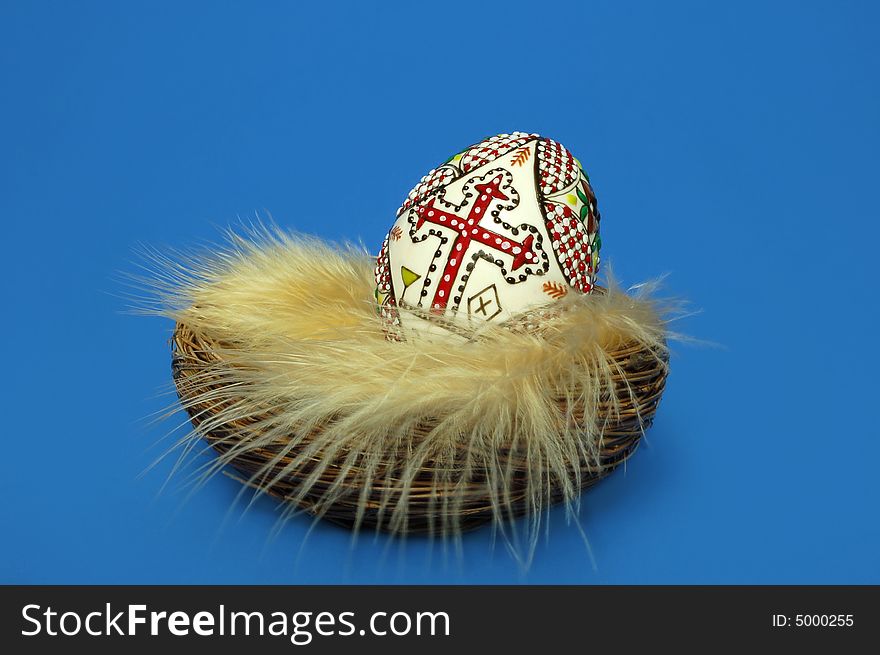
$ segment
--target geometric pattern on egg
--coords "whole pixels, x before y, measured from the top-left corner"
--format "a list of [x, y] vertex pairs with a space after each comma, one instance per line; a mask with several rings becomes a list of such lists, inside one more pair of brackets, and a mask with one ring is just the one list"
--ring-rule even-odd
[[391, 324], [401, 325], [400, 307], [407, 307], [405, 328], [421, 333], [467, 334], [484, 322], [503, 322], [525, 311], [560, 300], [569, 293], [591, 293], [599, 266], [599, 211], [589, 178], [576, 158], [561, 144], [539, 135], [517, 132], [490, 137], [456, 154], [423, 177], [405, 199], [381, 247], [375, 268], [376, 296], [382, 316]]

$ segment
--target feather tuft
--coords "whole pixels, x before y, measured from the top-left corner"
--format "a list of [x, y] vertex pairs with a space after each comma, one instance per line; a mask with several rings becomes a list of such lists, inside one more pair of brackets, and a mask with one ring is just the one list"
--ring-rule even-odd
[[[336, 506], [350, 504], [355, 528], [371, 522], [400, 533], [414, 529], [409, 506], [417, 495], [430, 509], [420, 528], [436, 535], [457, 535], [469, 516], [483, 511], [514, 542], [511, 506], [527, 516], [526, 553], [533, 552], [542, 510], [555, 501], [575, 504], [588, 475], [600, 475], [609, 465], [603, 458], [608, 428], [623, 420], [635, 420], [642, 431], [651, 421], [667, 370], [668, 317], [676, 308], [652, 299], [648, 285], [630, 295], [612, 283], [602, 294], [556, 293], [547, 310], [524, 316], [518, 325], [484, 327], [470, 342], [452, 344], [410, 335], [403, 341], [389, 340], [373, 300], [373, 259], [363, 248], [335, 245], [274, 229], [257, 228], [244, 236], [230, 233], [227, 247], [194, 257], [151, 255], [153, 272], [147, 276], [154, 300], [145, 310], [174, 320], [200, 365], [193, 367], [177, 352], [177, 391], [196, 428], [176, 445], [187, 453], [198, 452], [197, 442], [205, 437], [219, 455], [201, 471], [206, 478], [231, 465], [247, 473], [246, 486], [284, 499], [290, 509], [306, 507], [313, 515], [332, 517]], [[629, 401], [641, 391], [621, 373], [620, 348], [647, 354], [663, 375], [651, 406]]]

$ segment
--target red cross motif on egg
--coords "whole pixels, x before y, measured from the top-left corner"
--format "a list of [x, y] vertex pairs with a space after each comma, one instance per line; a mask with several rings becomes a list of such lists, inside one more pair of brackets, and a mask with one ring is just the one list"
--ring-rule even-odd
[[418, 332], [464, 332], [486, 321], [503, 321], [531, 308], [561, 300], [571, 289], [585, 294], [592, 291], [598, 266], [599, 218], [595, 195], [578, 161], [560, 144], [535, 134], [516, 133], [493, 136], [459, 153], [421, 179], [398, 210], [397, 219], [383, 243], [376, 263], [376, 296], [382, 314], [390, 323], [401, 324], [399, 307], [407, 307], [406, 326]]

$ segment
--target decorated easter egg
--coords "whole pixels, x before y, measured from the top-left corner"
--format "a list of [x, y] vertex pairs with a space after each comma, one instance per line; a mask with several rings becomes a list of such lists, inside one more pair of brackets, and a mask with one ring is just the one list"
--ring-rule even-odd
[[579, 161], [561, 144], [540, 135], [517, 132], [490, 137], [460, 152], [424, 176], [405, 199], [379, 253], [375, 270], [376, 298], [382, 315], [389, 323], [418, 333], [468, 335], [486, 322], [503, 323], [537, 307], [558, 302], [570, 293], [591, 293], [599, 265], [599, 212], [590, 182]]

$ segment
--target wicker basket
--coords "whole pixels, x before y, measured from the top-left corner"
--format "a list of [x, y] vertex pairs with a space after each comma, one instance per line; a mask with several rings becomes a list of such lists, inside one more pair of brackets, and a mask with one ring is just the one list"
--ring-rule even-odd
[[[610, 399], [600, 404], [597, 414], [602, 434], [599, 464], [580, 462], [581, 489], [588, 488], [604, 477], [632, 455], [653, 419], [666, 382], [668, 353], [651, 351], [631, 343], [615, 349], [611, 356], [619, 367], [614, 382], [618, 400], [618, 410], [612, 414]], [[485, 480], [459, 478], [445, 488], [438, 489], [431, 467], [425, 467], [410, 486], [406, 501], [406, 519], [404, 531], [408, 533], [442, 533], [436, 509], [443, 496], [456, 494], [456, 529], [469, 530], [494, 519], [491, 499], [487, 497]], [[221, 407], [193, 403], [194, 388], [203, 391], [223, 385], [219, 377], [206, 381], [205, 376], [223, 366], [216, 353], [218, 344], [206, 335], [196, 333], [179, 322], [172, 337], [174, 379], [177, 391], [197, 430], [203, 421], [217, 412]], [[348, 490], [329, 507], [321, 510], [322, 517], [340, 525], [400, 530], [389, 525], [387, 514], [381, 510], [383, 497], [388, 504], [388, 488], [373, 487], [366, 492], [345, 479]], [[284, 449], [285, 443], [274, 448], [251, 449], [231, 460], [231, 465], [254, 485], [253, 476], [261, 474], [260, 479], [272, 479], [291, 460], [289, 455], [281, 458], [274, 469], [267, 472], [264, 467]], [[499, 454], [499, 458], [515, 472], [513, 486], [503, 509], [507, 518], [526, 514], [525, 469], [522, 453], [508, 451]], [[235, 441], [245, 440], [258, 429], [259, 416], [201, 432], [215, 450], [224, 454]], [[287, 503], [299, 492], [303, 480], [311, 471], [302, 466], [295, 474], [286, 474], [265, 491]], [[297, 505], [310, 512], [330, 485], [338, 485], [338, 469], [331, 465]], [[385, 470], [374, 478], [388, 485], [398, 478], [403, 452], [396, 459], [391, 457], [384, 464]], [[431, 424], [419, 424], [413, 432], [416, 439], [424, 438], [431, 430]], [[583, 408], [572, 408], [571, 414], [577, 421], [583, 418]], [[561, 500], [561, 493], [551, 493], [550, 502]], [[303, 448], [309, 443], [308, 434], [297, 447]]]

